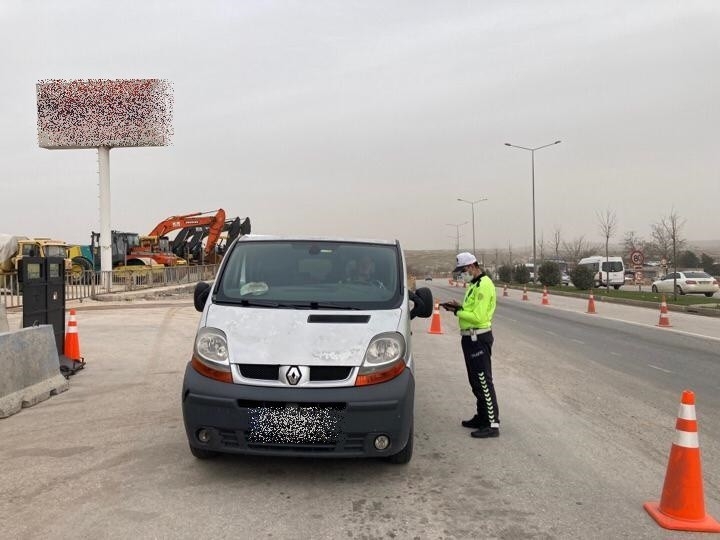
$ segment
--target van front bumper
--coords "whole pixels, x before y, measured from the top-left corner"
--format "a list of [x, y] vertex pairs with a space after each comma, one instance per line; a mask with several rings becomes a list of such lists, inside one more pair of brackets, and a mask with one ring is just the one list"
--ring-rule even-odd
[[[408, 442], [413, 422], [414, 392], [414, 379], [411, 370], [405, 369], [398, 377], [383, 383], [360, 387], [324, 388], [282, 388], [242, 385], [217, 381], [200, 375], [188, 364], [186, 369], [182, 393], [182, 406], [184, 422], [189, 444], [200, 449], [224, 453], [287, 456], [336, 457], [384, 457], [400, 452]], [[375, 439], [383, 434], [390, 439], [390, 446], [380, 451], [375, 446]], [[207, 442], [202, 442], [198, 436], [202, 430]]]

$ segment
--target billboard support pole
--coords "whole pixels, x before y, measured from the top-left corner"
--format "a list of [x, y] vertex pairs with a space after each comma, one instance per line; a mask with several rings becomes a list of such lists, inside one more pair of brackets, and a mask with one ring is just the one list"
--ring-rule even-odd
[[109, 159], [110, 147], [101, 145], [98, 149], [99, 187], [100, 225], [100, 249], [101, 271], [103, 276], [108, 276], [112, 269], [111, 228], [110, 170]]

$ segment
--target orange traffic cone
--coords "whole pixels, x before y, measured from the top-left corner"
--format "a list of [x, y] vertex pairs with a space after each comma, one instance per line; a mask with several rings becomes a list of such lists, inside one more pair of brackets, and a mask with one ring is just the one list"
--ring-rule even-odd
[[589, 296], [587, 313], [590, 314], [596, 314], [594, 298], [592, 291]]
[[705, 512], [701, 463], [695, 407], [695, 397], [693, 391], [685, 390], [682, 395], [676, 426], [676, 436], [671, 448], [668, 465], [660, 502], [646, 502], [644, 507], [660, 526], [666, 529], [701, 532], [720, 532], [720, 523]]
[[71, 309], [70, 312], [64, 344], [64, 355], [69, 359], [75, 361], [81, 361], [79, 338], [75, 309]]
[[528, 298], [527, 289], [525, 285], [523, 288], [523, 294], [522, 299], [523, 301], [527, 301], [530, 299]]
[[545, 285], [543, 292], [541, 304], [544, 305], [550, 305], [549, 300], [547, 288]]
[[431, 320], [431, 324], [428, 333], [433, 334], [444, 334], [441, 327], [441, 323], [439, 307], [439, 303], [435, 302], [433, 313]]
[[663, 295], [661, 304], [660, 309], [660, 313], [659, 322], [657, 326], [662, 327], [671, 327], [668, 312], [666, 300], [664, 295]]
[[660, 312], [667, 315], [668, 311], [665, 294], [663, 294], [662, 297], [662, 299], [660, 307]]
[[507, 284], [505, 284], [503, 291], [503, 295], [504, 297], [508, 297], [509, 296]]

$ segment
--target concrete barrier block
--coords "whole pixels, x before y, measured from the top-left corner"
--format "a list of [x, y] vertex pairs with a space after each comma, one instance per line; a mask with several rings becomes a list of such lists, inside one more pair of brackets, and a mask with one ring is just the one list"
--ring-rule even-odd
[[0, 304], [0, 333], [7, 332], [9, 331], [9, 326], [6, 309], [4, 305]]
[[59, 359], [52, 326], [48, 324], [0, 334], [0, 418], [5, 418], [20, 411], [24, 407], [29, 407], [47, 399], [51, 396], [69, 389], [69, 383], [59, 371]]

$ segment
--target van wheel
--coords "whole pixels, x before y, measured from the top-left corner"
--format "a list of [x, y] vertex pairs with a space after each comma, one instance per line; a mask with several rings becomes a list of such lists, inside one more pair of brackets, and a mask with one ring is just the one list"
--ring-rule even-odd
[[708, 293], [705, 293], [705, 296], [709, 298], [713, 297], [714, 293], [710, 292], [706, 292]]
[[196, 458], [201, 459], [210, 459], [218, 456], [219, 454], [218, 452], [197, 448], [191, 445], [189, 446], [191, 454]]
[[620, 288], [620, 285], [613, 285], [614, 289], [617, 290]]
[[386, 458], [390, 463], [397, 464], [407, 464], [411, 460], [413, 452], [414, 429], [411, 425], [411, 427], [409, 435], [408, 440], [404, 448], [399, 452]]

